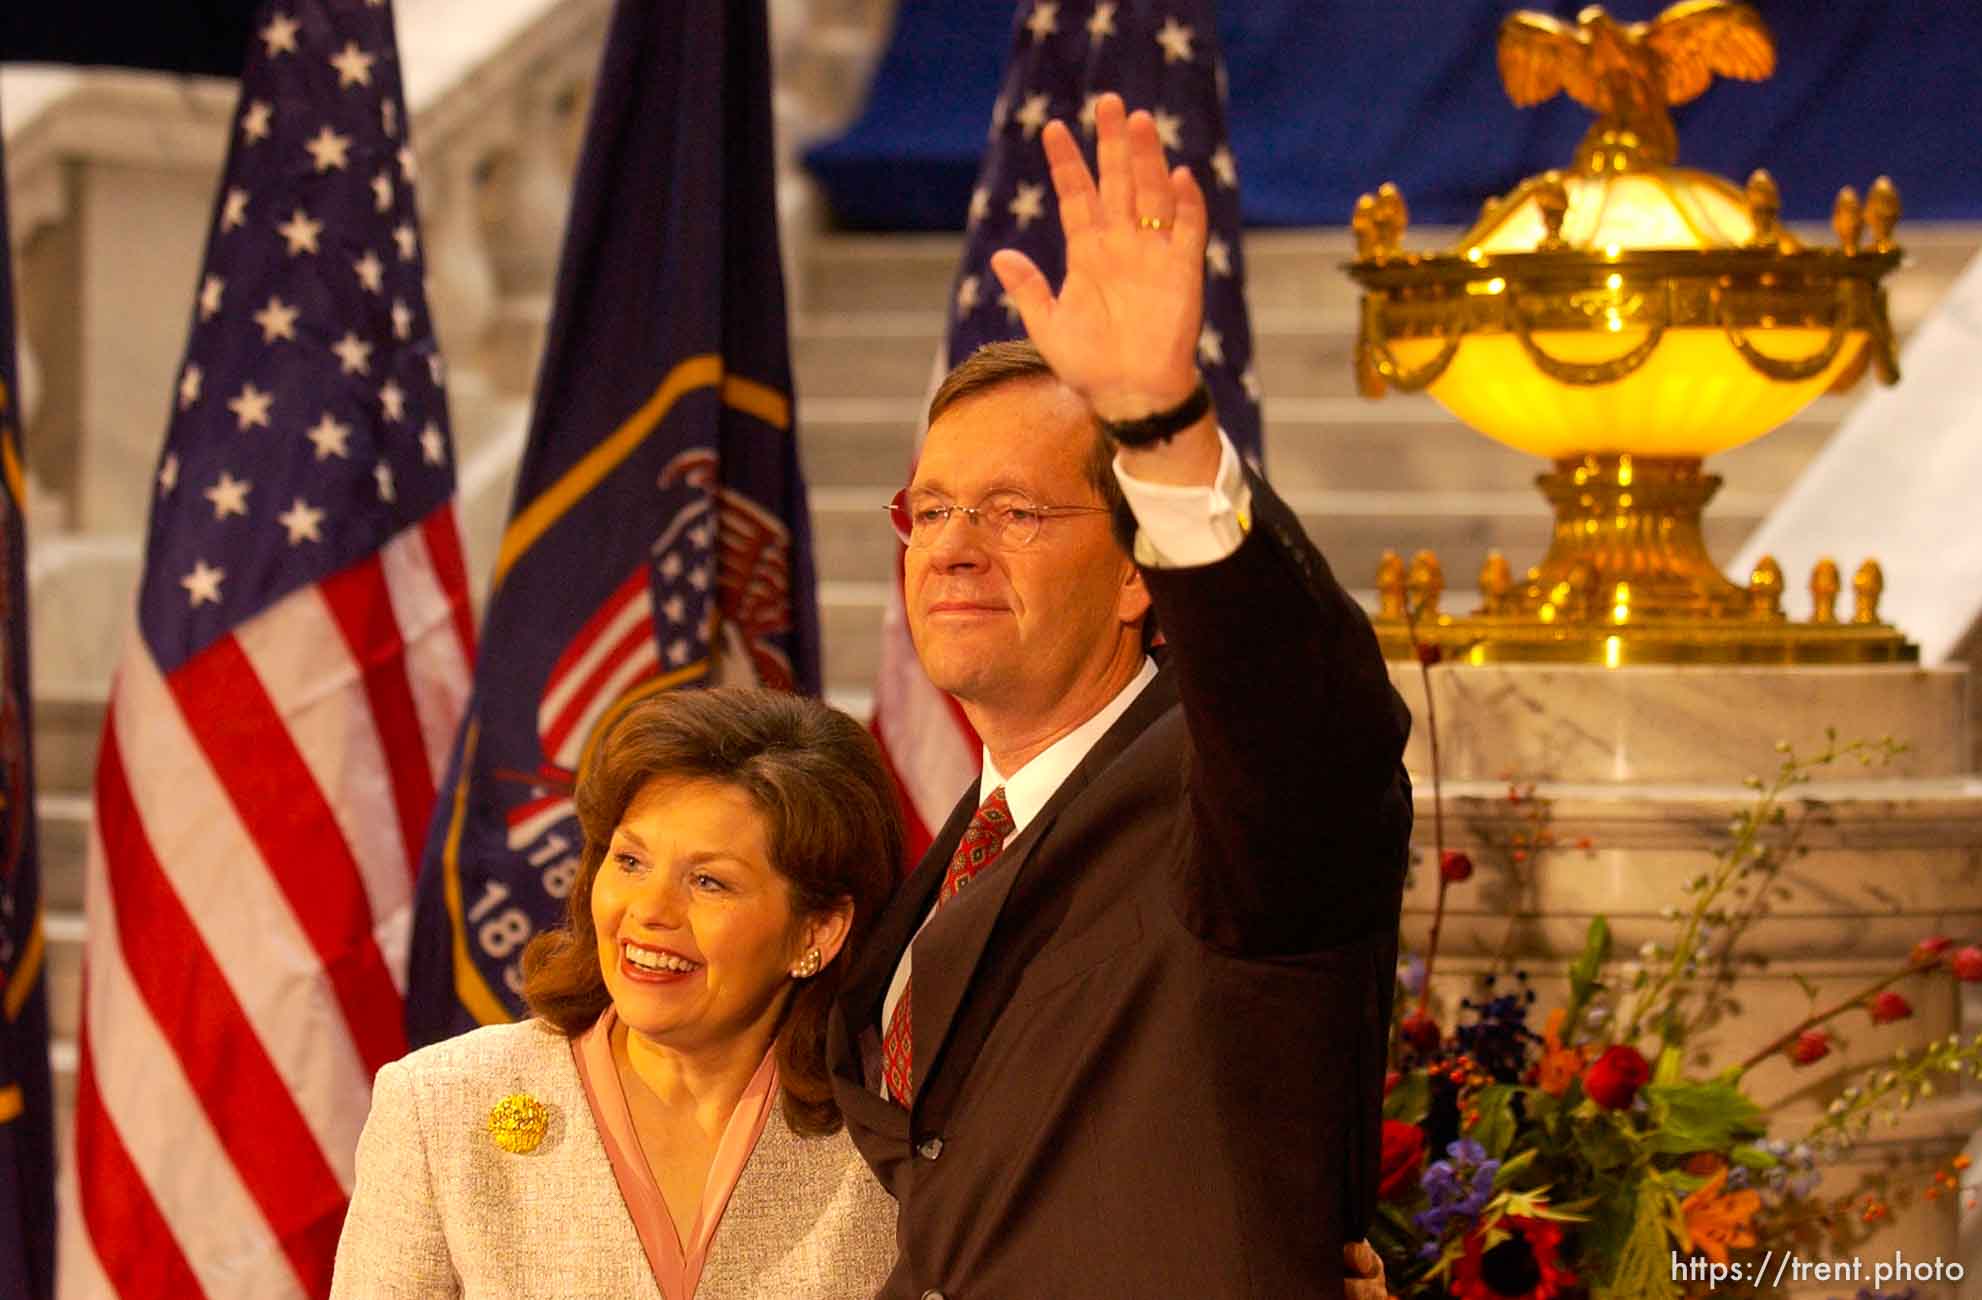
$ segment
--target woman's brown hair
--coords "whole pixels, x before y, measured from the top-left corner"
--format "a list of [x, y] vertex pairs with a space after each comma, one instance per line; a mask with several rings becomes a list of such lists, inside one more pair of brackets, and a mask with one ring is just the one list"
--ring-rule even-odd
[[582, 764], [574, 799], [585, 844], [563, 927], [538, 935], [523, 955], [524, 997], [533, 1012], [572, 1038], [588, 1030], [611, 1002], [599, 961], [591, 904], [593, 885], [613, 833], [634, 797], [654, 779], [718, 781], [744, 792], [766, 819], [771, 863], [790, 886], [794, 916], [813, 916], [851, 899], [854, 914], [848, 937], [837, 958], [812, 977], [796, 983], [775, 1043], [786, 1122], [797, 1134], [822, 1135], [836, 1131], [842, 1122], [831, 1093], [824, 1055], [827, 1015], [853, 953], [858, 951], [896, 880], [904, 839], [892, 784], [875, 741], [858, 723], [819, 701], [755, 687], [668, 691], [638, 703], [608, 726]]

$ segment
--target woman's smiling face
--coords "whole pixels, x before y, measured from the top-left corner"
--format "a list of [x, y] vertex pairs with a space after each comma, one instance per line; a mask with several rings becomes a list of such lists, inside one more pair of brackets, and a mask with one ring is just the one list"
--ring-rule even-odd
[[640, 789], [621, 817], [596, 876], [591, 899], [600, 965], [617, 1016], [633, 1032], [661, 1047], [687, 1052], [721, 1050], [746, 1037], [768, 1044], [791, 988], [790, 970], [812, 940], [809, 925], [794, 914], [790, 885], [771, 863], [767, 820], [742, 790], [719, 781], [657, 779]]

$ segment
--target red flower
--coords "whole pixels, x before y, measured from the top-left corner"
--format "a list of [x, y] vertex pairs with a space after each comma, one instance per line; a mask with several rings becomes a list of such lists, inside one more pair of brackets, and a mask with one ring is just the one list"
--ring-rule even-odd
[[1688, 1156], [1681, 1166], [1687, 1173], [1704, 1178], [1710, 1178], [1729, 1167], [1727, 1159], [1717, 1152], [1701, 1151]]
[[1386, 1073], [1383, 1088], [1383, 1094], [1386, 1098], [1402, 1081], [1404, 1075], [1399, 1071], [1393, 1070]]
[[1423, 1130], [1415, 1125], [1385, 1118], [1382, 1122], [1381, 1138], [1379, 1198], [1383, 1200], [1404, 1200], [1414, 1193], [1423, 1164], [1426, 1142]]
[[1831, 1053], [1831, 1041], [1828, 1035], [1821, 1030], [1811, 1029], [1800, 1034], [1788, 1051], [1792, 1060], [1798, 1066], [1815, 1063]]
[[1883, 1024], [1910, 1018], [1914, 1011], [1905, 998], [1895, 991], [1887, 990], [1879, 993], [1867, 1003], [1867, 1008], [1873, 1024]]
[[1443, 658], [1442, 648], [1437, 645], [1420, 643], [1415, 646], [1416, 658], [1421, 665], [1428, 667], [1437, 665]]
[[1407, 1015], [1399, 1025], [1399, 1037], [1403, 1042], [1421, 1053], [1428, 1053], [1436, 1049], [1441, 1039], [1441, 1034], [1438, 1024], [1428, 1015], [1420, 1011]]
[[1634, 1047], [1619, 1043], [1607, 1049], [1584, 1073], [1583, 1082], [1585, 1093], [1605, 1109], [1618, 1110], [1629, 1106], [1641, 1087], [1650, 1079], [1650, 1067], [1645, 1057]]
[[1937, 964], [1948, 948], [1952, 946], [1952, 940], [1944, 936], [1931, 936], [1917, 941], [1910, 953], [1910, 960], [1913, 965], [1925, 967]]
[[1953, 955], [1952, 962], [1953, 969], [1958, 979], [1968, 982], [1982, 981], [1982, 947], [1970, 945], [1957, 950]]
[[1552, 1300], [1577, 1284], [1576, 1274], [1561, 1265], [1557, 1257], [1563, 1229], [1550, 1220], [1508, 1214], [1498, 1224], [1512, 1235], [1490, 1248], [1485, 1247], [1485, 1233], [1477, 1229], [1468, 1234], [1463, 1253], [1454, 1272], [1451, 1291], [1456, 1300]]
[[1468, 855], [1460, 851], [1447, 849], [1441, 853], [1439, 867], [1442, 878], [1449, 883], [1462, 883], [1474, 874], [1474, 864]]

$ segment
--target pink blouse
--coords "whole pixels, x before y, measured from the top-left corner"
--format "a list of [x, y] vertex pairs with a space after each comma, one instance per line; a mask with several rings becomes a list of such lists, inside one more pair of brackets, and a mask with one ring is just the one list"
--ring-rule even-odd
[[609, 1006], [592, 1029], [571, 1042], [574, 1062], [612, 1168], [655, 1280], [666, 1300], [690, 1300], [698, 1286], [709, 1247], [736, 1184], [759, 1139], [777, 1095], [777, 1074], [773, 1052], [768, 1052], [739, 1099], [721, 1137], [703, 1191], [698, 1217], [687, 1243], [681, 1242], [664, 1198], [647, 1163], [635, 1131], [611, 1049], [610, 1035], [617, 1018]]

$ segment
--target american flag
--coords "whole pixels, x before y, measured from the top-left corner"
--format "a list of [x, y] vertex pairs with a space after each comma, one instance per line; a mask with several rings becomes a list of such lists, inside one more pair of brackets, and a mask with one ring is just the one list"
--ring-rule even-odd
[[74, 1169], [65, 1197], [61, 1290], [66, 1297], [277, 1297], [326, 1295], [374, 1071], [406, 1051], [401, 1009], [415, 868], [470, 675], [473, 629], [453, 506], [454, 473], [440, 363], [424, 298], [414, 175], [391, 10], [383, 1], [273, 0], [258, 12], [156, 479], [136, 619], [114, 684], [97, 767], [86, 883], [87, 936]]
[[422, 870], [407, 1011], [408, 1036], [420, 1044], [520, 1013], [520, 956], [532, 935], [561, 921], [582, 844], [571, 794], [587, 745], [604, 723], [653, 692], [740, 681], [817, 692], [819, 644], [805, 492], [798, 469], [771, 142], [768, 34], [764, 0], [619, 0], [601, 60], [515, 502], [499, 553], [475, 689], [448, 767]]
[[[1010, 63], [991, 114], [988, 147], [969, 203], [964, 253], [950, 291], [944, 369], [958, 364], [986, 342], [1023, 337], [1023, 327], [989, 267], [990, 254], [1007, 246], [1027, 253], [1057, 288], [1065, 268], [1065, 250], [1039, 131], [1055, 117], [1073, 123], [1093, 169], [1094, 103], [1105, 92], [1120, 92], [1130, 109], [1149, 109], [1171, 162], [1191, 167], [1207, 199], [1210, 222], [1205, 271], [1205, 319], [1197, 357], [1225, 432], [1255, 464], [1261, 455], [1260, 385], [1253, 368], [1251, 332], [1245, 299], [1237, 169], [1225, 128], [1225, 74], [1211, 0], [1024, 0], [1015, 12]], [[873, 727], [889, 758], [904, 796], [911, 852], [918, 855], [977, 773], [981, 746], [958, 708], [927, 679], [914, 655], [901, 599], [898, 575], [885, 614]]]
[[[30, 725], [29, 625], [24, 556], [23, 477], [20, 449], [5, 186], [0, 183], [0, 1296], [46, 1300], [53, 1287], [54, 1133], [37, 830]], [[0, 142], [0, 178], [5, 176], [4, 144]]]

